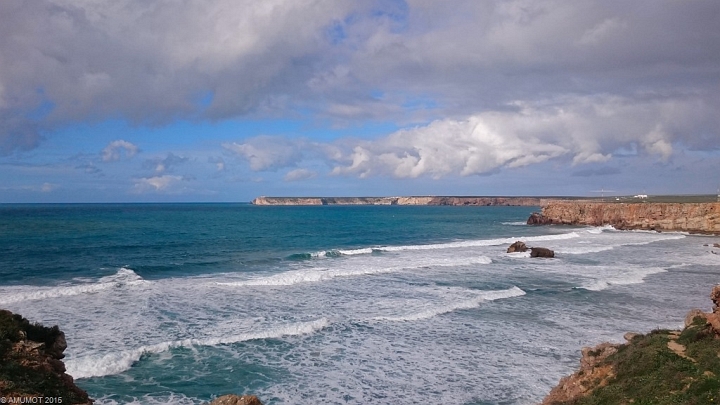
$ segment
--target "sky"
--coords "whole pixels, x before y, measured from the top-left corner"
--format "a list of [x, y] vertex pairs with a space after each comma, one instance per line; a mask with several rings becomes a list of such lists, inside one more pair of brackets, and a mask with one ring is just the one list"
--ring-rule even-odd
[[0, 203], [40, 202], [244, 202], [260, 196], [550, 195], [645, 194], [716, 194], [720, 179], [720, 0], [155, 0], [1, 0], [0, 5]]

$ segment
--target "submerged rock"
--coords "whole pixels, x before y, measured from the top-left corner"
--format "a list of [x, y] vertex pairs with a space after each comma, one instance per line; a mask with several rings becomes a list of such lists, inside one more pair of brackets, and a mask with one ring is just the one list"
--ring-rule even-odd
[[531, 250], [530, 256], [532, 257], [536, 257], [553, 258], [554, 256], [554, 251], [546, 248], [536, 247], [532, 247]]
[[529, 249], [528, 248], [524, 242], [520, 241], [516, 241], [507, 249], [507, 253], [520, 252], [525, 252]]
[[257, 397], [253, 395], [246, 395], [240, 396], [232, 394], [228, 395], [225, 395], [217, 398], [207, 405], [263, 405]]

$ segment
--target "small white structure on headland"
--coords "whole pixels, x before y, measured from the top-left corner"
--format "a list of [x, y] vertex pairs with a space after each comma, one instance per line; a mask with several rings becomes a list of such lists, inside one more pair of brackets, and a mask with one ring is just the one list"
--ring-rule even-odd
[[634, 198], [645, 199], [649, 198], [648, 197], [648, 195], [644, 194], [638, 194], [640, 195], [635, 195]]

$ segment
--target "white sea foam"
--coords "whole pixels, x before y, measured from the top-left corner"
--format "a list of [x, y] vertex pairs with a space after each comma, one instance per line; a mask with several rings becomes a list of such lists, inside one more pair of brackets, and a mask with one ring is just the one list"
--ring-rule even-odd
[[587, 290], [596, 291], [604, 290], [614, 285], [626, 285], [643, 283], [645, 278], [649, 275], [668, 271], [665, 268], [653, 267], [648, 268], [634, 268], [625, 270], [618, 274], [614, 274], [587, 282], [579, 287]]
[[210, 337], [199, 339], [186, 339], [147, 345], [132, 349], [101, 355], [90, 355], [75, 359], [70, 359], [65, 362], [69, 374], [77, 378], [83, 378], [96, 377], [117, 374], [127, 370], [145, 354], [161, 353], [177, 347], [211, 346], [236, 343], [249, 340], [275, 338], [286, 336], [309, 334], [320, 330], [328, 326], [329, 322], [325, 317], [314, 321], [292, 324], [268, 330], [221, 337]]
[[518, 221], [514, 222], [502, 222], [503, 225], [519, 226], [523, 226], [527, 225], [527, 222], [521, 221]]
[[141, 397], [136, 397], [130, 400], [123, 398], [122, 402], [119, 402], [110, 395], [105, 396], [94, 399], [94, 404], [101, 405], [118, 405], [122, 403], [124, 405], [194, 405], [207, 402], [198, 398], [190, 397], [182, 394], [172, 393], [164, 393], [160, 395], [156, 394], [150, 395], [145, 395]]
[[521, 296], [527, 294], [523, 290], [515, 286], [507, 290], [486, 291], [480, 292], [476, 297], [445, 305], [438, 306], [421, 311], [399, 316], [385, 316], [371, 318], [375, 321], [389, 321], [393, 322], [408, 321], [414, 321], [432, 318], [439, 315], [462, 309], [469, 309], [478, 307], [481, 303], [494, 300]]
[[614, 246], [609, 246], [594, 246], [572, 247], [563, 247], [555, 249], [556, 253], [569, 254], [580, 254], [595, 253], [614, 249]]
[[121, 268], [113, 275], [103, 277], [94, 282], [71, 285], [66, 285], [49, 287], [23, 286], [4, 287], [0, 289], [0, 304], [6, 304], [25, 301], [71, 296], [83, 294], [97, 293], [101, 291], [132, 286], [139, 286], [151, 283], [143, 279], [132, 270], [127, 268]]
[[224, 282], [215, 282], [219, 285], [239, 287], [240, 286], [286, 286], [304, 283], [320, 282], [340, 277], [353, 277], [394, 272], [419, 268], [436, 267], [451, 267], [465, 265], [484, 265], [492, 263], [492, 259], [486, 256], [476, 256], [472, 257], [446, 258], [438, 258], [420, 261], [414, 264], [410, 264], [387, 267], [360, 265], [336, 268], [318, 268], [288, 271], [270, 276], [240, 281]]
[[477, 247], [494, 246], [512, 243], [520, 239], [529, 242], [563, 240], [577, 238], [581, 236], [575, 232], [564, 233], [563, 234], [534, 236], [524, 237], [520, 236], [516, 237], [491, 239], [469, 240], [443, 243], [420, 245], [379, 246], [354, 249], [333, 249], [320, 251], [308, 254], [313, 258], [319, 258], [368, 254], [375, 252], [395, 252], [421, 250], [453, 249], [458, 248]]
[[586, 230], [587, 233], [594, 234], [600, 234], [604, 231], [608, 231], [615, 230], [615, 228], [611, 225], [603, 225], [605, 226], [594, 227]]
[[476, 240], [472, 240], [444, 243], [437, 244], [419, 245], [393, 246], [388, 246], [373, 248], [376, 250], [393, 252], [400, 251], [425, 250], [448, 249], [457, 248], [478, 247], [502, 245], [512, 243], [520, 239], [527, 242], [563, 240], [577, 238], [581, 236], [575, 232], [553, 235], [546, 235], [526, 237], [518, 237]]

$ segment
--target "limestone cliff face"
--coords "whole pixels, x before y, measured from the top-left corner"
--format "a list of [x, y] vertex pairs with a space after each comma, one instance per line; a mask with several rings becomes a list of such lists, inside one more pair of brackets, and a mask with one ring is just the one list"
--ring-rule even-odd
[[255, 198], [252, 202], [253, 205], [323, 205], [322, 200], [319, 198], [281, 197], [268, 197], [260, 196], [262, 197]]
[[299, 197], [263, 197], [253, 199], [252, 204], [257, 205], [430, 205], [437, 206], [441, 205], [448, 206], [540, 206], [548, 199], [532, 197], [458, 197], [436, 196], [415, 196], [393, 197], [309, 197], [305, 198]]
[[589, 225], [594, 226], [611, 225], [618, 229], [638, 229], [664, 231], [684, 231], [694, 233], [720, 234], [720, 203], [608, 203], [573, 201], [552, 201], [543, 206], [541, 216], [534, 215], [528, 220], [528, 224], [546, 224]]

